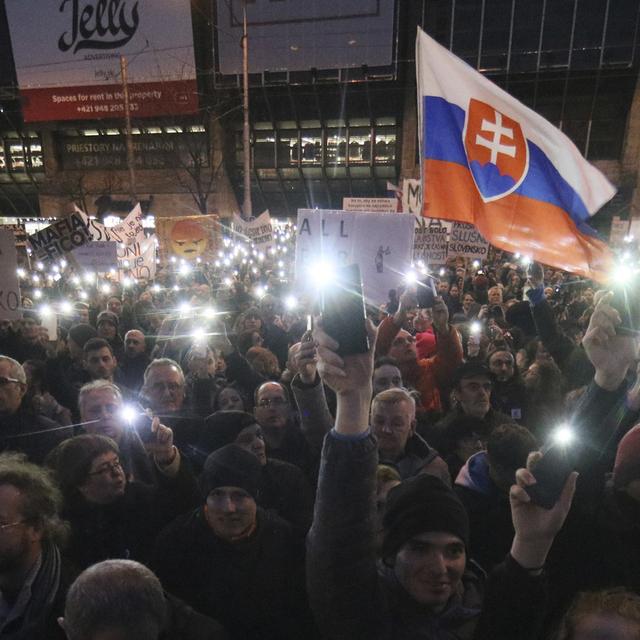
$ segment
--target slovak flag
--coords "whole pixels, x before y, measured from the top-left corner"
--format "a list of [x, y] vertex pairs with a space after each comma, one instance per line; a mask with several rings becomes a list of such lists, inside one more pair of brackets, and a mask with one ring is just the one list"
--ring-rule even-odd
[[476, 226], [482, 235], [496, 247], [528, 256], [537, 261], [600, 281], [607, 281], [612, 264], [612, 253], [588, 223], [589, 218], [615, 194], [615, 189], [601, 173], [584, 159], [569, 138], [538, 114], [518, 101], [472, 68], [418, 28], [416, 54], [423, 190], [423, 216], [468, 222]]

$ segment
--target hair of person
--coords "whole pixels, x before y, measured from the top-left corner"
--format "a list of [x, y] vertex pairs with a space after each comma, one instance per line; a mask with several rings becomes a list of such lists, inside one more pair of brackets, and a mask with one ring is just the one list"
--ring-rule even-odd
[[69, 640], [83, 640], [94, 637], [101, 631], [116, 630], [125, 632], [128, 637], [138, 640], [155, 640], [167, 624], [168, 613], [166, 601], [161, 583], [152, 571], [143, 565], [132, 560], [107, 560], [93, 565], [81, 573], [71, 586], [67, 595], [64, 613], [64, 628]]
[[575, 632], [580, 622], [589, 616], [600, 615], [609, 617], [616, 616], [635, 623], [640, 627], [640, 595], [620, 588], [612, 588], [591, 592], [582, 592], [577, 594], [569, 608], [561, 620], [555, 640], [574, 640]]
[[256, 330], [249, 331], [241, 331], [238, 335], [236, 341], [236, 345], [239, 352], [244, 356], [253, 346], [253, 335], [256, 333], [260, 333]]
[[290, 402], [290, 396], [287, 387], [276, 381], [266, 381], [257, 387], [254, 393], [254, 405], [258, 406], [257, 405], [260, 392], [267, 384], [275, 384], [279, 386], [282, 390], [288, 405]]
[[28, 365], [31, 370], [31, 386], [35, 383], [39, 383], [40, 387], [43, 391], [48, 391], [48, 388], [46, 372], [46, 364], [43, 360], [31, 359], [24, 362], [22, 366]]
[[219, 399], [222, 392], [227, 389], [231, 389], [235, 391], [239, 396], [242, 400], [243, 404], [246, 410], [247, 403], [247, 399], [246, 395], [234, 382], [226, 385], [222, 387], [218, 390], [216, 394], [213, 402], [213, 406], [214, 412], [220, 410]]
[[86, 356], [89, 352], [96, 351], [107, 348], [110, 352], [113, 357], [113, 350], [111, 346], [108, 341], [102, 338], [96, 337], [88, 340], [85, 344], [83, 348], [83, 352]]
[[58, 485], [62, 492], [65, 503], [72, 502], [78, 495], [78, 488], [86, 482], [93, 462], [98, 456], [111, 452], [119, 456], [120, 452], [117, 443], [107, 436], [96, 434], [81, 434], [67, 439], [56, 446], [45, 458], [45, 464], [51, 471]]
[[69, 529], [59, 516], [62, 504], [62, 494], [52, 480], [51, 476], [47, 470], [28, 461], [24, 454], [12, 452], [0, 453], [0, 485], [11, 485], [19, 491], [22, 497], [21, 514], [24, 521], [43, 533], [43, 538], [59, 545], [65, 542]]
[[27, 383], [26, 374], [22, 365], [16, 360], [8, 356], [0, 355], [0, 362], [8, 362], [11, 367], [10, 375], [14, 378], [25, 384]]
[[393, 467], [388, 465], [382, 464], [378, 464], [376, 472], [376, 480], [378, 485], [385, 484], [389, 482], [396, 481], [400, 482], [402, 479], [399, 472]]
[[399, 368], [398, 363], [396, 359], [389, 356], [382, 356], [375, 361], [374, 366], [374, 370], [386, 365], [393, 366]]
[[512, 359], [512, 362], [515, 366], [515, 355], [506, 343], [503, 342], [497, 343], [494, 342], [488, 349], [486, 359], [486, 363], [489, 364], [491, 359], [496, 353], [501, 352], [505, 352], [511, 355]]
[[275, 355], [267, 348], [254, 346], [250, 348], [245, 355], [246, 360], [250, 363], [252, 367], [264, 376], [268, 376], [272, 374], [277, 374], [279, 378], [279, 364]]
[[409, 404], [415, 417], [416, 403], [414, 398], [409, 391], [403, 388], [391, 388], [383, 391], [374, 396], [371, 408], [373, 413], [379, 404], [397, 404], [401, 402], [405, 402]]
[[497, 466], [506, 471], [514, 473], [518, 469], [526, 466], [527, 458], [529, 453], [536, 450], [537, 444], [534, 435], [527, 429], [520, 425], [507, 423], [493, 429], [487, 441], [487, 456], [492, 465]]
[[184, 373], [181, 367], [175, 360], [168, 358], [156, 358], [148, 365], [144, 373], [143, 380], [145, 385], [146, 385], [151, 374], [154, 369], [162, 367], [172, 367], [176, 368], [180, 375], [181, 379], [181, 382], [184, 386], [185, 378]]
[[107, 390], [114, 394], [114, 395], [118, 400], [122, 401], [122, 394], [118, 386], [108, 380], [101, 379], [90, 382], [82, 386], [79, 392], [78, 403], [79, 408], [82, 408], [87, 395], [93, 392]]

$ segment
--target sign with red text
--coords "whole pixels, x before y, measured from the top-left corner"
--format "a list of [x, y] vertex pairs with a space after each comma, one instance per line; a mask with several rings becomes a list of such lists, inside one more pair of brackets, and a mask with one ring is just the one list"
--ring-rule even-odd
[[135, 118], [194, 113], [198, 108], [198, 103], [190, 5], [189, 0], [156, 0], [149, 2], [134, 0], [60, 0], [52, 2], [37, 0], [6, 0], [5, 4], [25, 122], [111, 118], [121, 118], [124, 114], [124, 99], [119, 57], [125, 56], [128, 62], [128, 78], [131, 115]]

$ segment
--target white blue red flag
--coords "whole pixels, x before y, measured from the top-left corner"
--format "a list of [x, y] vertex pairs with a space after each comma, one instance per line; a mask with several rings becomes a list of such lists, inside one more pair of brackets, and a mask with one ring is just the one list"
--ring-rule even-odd
[[486, 239], [498, 248], [521, 253], [546, 264], [601, 281], [606, 280], [612, 263], [612, 253], [587, 222], [615, 193], [615, 189], [600, 171], [587, 162], [567, 136], [538, 114], [515, 99], [418, 29], [416, 53], [423, 190], [423, 216], [461, 221], [474, 224]]

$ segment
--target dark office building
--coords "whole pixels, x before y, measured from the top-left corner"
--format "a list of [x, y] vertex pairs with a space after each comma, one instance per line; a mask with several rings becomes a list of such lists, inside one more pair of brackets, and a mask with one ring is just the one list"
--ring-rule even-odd
[[[618, 194], [593, 221], [606, 231], [611, 215], [630, 216], [640, 204], [636, 191], [640, 153], [640, 99], [635, 97], [639, 62], [640, 5], [634, 0], [349, 0], [303, 3], [292, 0], [254, 0], [247, 3], [250, 62], [250, 99], [253, 213], [268, 208], [275, 216], [293, 216], [300, 207], [341, 208], [343, 196], [387, 196], [387, 181], [396, 184], [404, 177], [417, 177], [417, 151], [414, 46], [417, 25], [484, 74], [562, 129], [588, 159], [597, 164], [619, 188]], [[157, 216], [208, 210], [227, 215], [243, 201], [242, 148], [241, 1], [200, 0], [192, 2], [195, 55], [201, 111], [195, 116], [134, 121], [138, 192]], [[108, 120], [23, 124], [6, 19], [0, 9], [0, 193], [0, 216], [28, 216], [60, 212], [66, 200], [82, 197], [91, 213], [99, 196], [127, 200], [128, 189], [122, 121]], [[211, 194], [204, 206], [196, 200], [208, 187]], [[195, 166], [205, 178], [197, 182]]]

